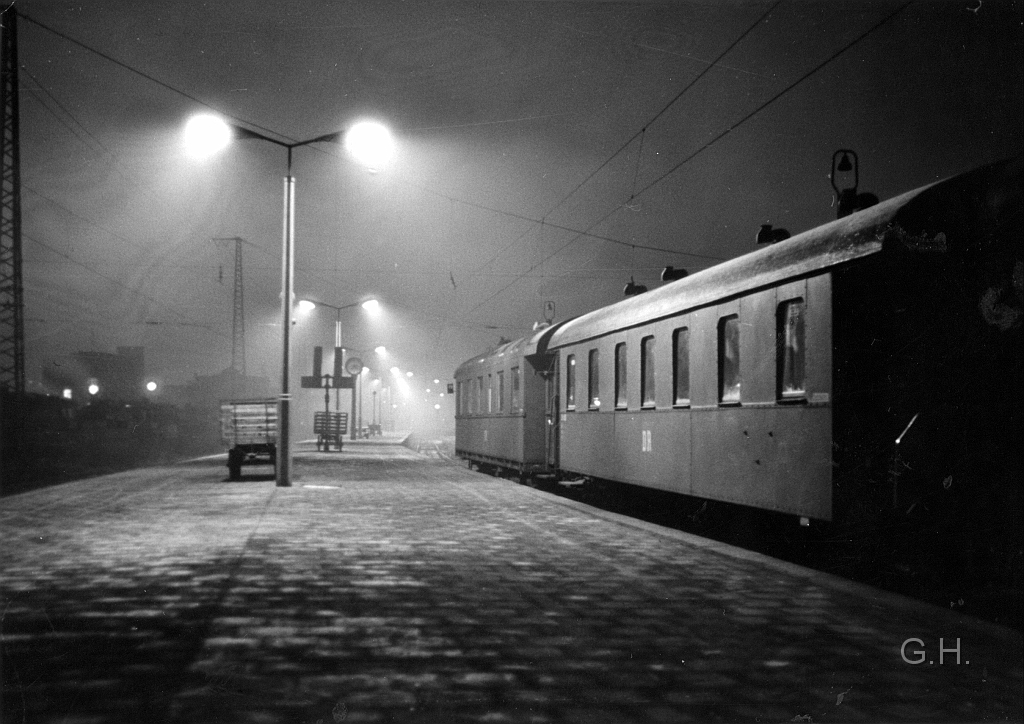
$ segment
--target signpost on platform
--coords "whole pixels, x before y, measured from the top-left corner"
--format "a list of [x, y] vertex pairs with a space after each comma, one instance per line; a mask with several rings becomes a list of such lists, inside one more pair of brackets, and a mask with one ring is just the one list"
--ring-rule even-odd
[[[349, 420], [354, 418], [355, 377], [342, 375], [342, 358], [343, 352], [341, 347], [335, 347], [335, 354], [333, 374], [322, 374], [323, 348], [315, 345], [313, 360], [313, 375], [301, 377], [301, 388], [324, 389], [325, 411], [314, 413], [314, 432], [317, 436], [317, 450], [330, 451], [331, 440], [335, 442], [338, 451], [342, 450], [342, 441], [347, 429]], [[351, 419], [348, 413], [330, 412], [330, 392], [332, 388], [337, 390], [346, 389], [353, 389], [353, 416]], [[360, 370], [363, 364], [357, 360]]]

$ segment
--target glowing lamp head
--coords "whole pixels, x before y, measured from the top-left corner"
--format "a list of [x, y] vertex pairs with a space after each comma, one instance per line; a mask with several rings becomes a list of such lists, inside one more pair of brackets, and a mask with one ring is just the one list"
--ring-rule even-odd
[[379, 313], [380, 309], [380, 304], [378, 300], [374, 299], [369, 299], [361, 304], [362, 308], [368, 312], [372, 314]]
[[99, 391], [99, 386], [95, 383], [90, 383], [87, 389], [90, 395], [97, 395]]
[[230, 126], [224, 121], [216, 116], [208, 114], [195, 115], [187, 122], [184, 133], [184, 143], [186, 151], [190, 156], [196, 159], [205, 159], [217, 153], [229, 144], [233, 138]]
[[155, 392], [157, 389], [157, 383], [154, 381], [149, 381], [146, 385], [146, 389], [150, 392]]
[[312, 310], [316, 308], [316, 304], [311, 301], [303, 299], [298, 302], [298, 308], [300, 312], [307, 313], [311, 312]]
[[344, 136], [344, 145], [347, 152], [363, 165], [373, 170], [379, 169], [393, 156], [395, 148], [394, 141], [389, 131], [381, 124], [369, 121], [361, 121], [352, 126]]

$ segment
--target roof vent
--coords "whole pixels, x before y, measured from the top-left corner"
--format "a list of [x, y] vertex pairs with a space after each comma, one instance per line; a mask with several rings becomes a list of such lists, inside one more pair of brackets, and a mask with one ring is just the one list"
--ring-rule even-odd
[[644, 293], [648, 291], [648, 289], [645, 285], [636, 283], [631, 275], [630, 281], [625, 286], [623, 292], [625, 296], [632, 296]]
[[763, 244], [772, 244], [789, 238], [790, 234], [787, 230], [782, 228], [776, 229], [770, 224], [762, 224], [756, 236], [756, 243], [760, 245]]
[[689, 275], [687, 269], [676, 269], [672, 266], [666, 266], [661, 273], [661, 281], [666, 282], [673, 281], [684, 278]]

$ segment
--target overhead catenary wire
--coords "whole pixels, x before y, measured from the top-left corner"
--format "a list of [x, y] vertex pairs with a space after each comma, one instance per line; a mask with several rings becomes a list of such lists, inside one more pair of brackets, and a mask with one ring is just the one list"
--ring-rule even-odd
[[[602, 163], [580, 182], [544, 215], [545, 220], [573, 196], [640, 136], [641, 142], [636, 164], [630, 201], [636, 197], [635, 188], [640, 166], [643, 144], [647, 129], [660, 118], [673, 106], [698, 82], [771, 14], [783, 0], [777, 0], [752, 23], [710, 63], [677, 93], [674, 97], [643, 125], [642, 129], [631, 136]], [[683, 252], [627, 242], [596, 236], [589, 233], [598, 224], [593, 224], [584, 231], [572, 230], [577, 235], [572, 239], [572, 243], [584, 235], [631, 247], [631, 254], [638, 247], [645, 250], [666, 252], [719, 261], [725, 261], [722, 257]], [[525, 231], [478, 269], [482, 269], [526, 236]], [[471, 313], [494, 298], [495, 294], [468, 310], [466, 314]], [[525, 272], [523, 276], [535, 269], [536, 265]], [[557, 253], [569, 245], [560, 246]], [[608, 213], [601, 221], [609, 217]], [[563, 227], [559, 227], [567, 231], [571, 230]], [[543, 260], [550, 259], [553, 254]]]
[[252, 122], [224, 111], [201, 99], [171, 85], [102, 51], [87, 45], [67, 34], [62, 32], [23, 13], [19, 13], [19, 18], [35, 25], [63, 39], [68, 42], [100, 57], [130, 72], [139, 76], [191, 101], [222, 114], [226, 117], [279, 137], [293, 143], [295, 140]]
[[[165, 307], [168, 307], [167, 303], [125, 283], [118, 279], [74, 258], [45, 242], [23, 232], [23, 238], [28, 240], [53, 253], [111, 283], [133, 294]], [[169, 311], [181, 319], [190, 326], [200, 327], [220, 336], [229, 336], [206, 325], [198, 324], [170, 306]]]
[[846, 52], [892, 20], [912, 4], [913, 0], [908, 0], [879, 21], [779, 92], [724, 130], [641, 189], [635, 196], [640, 196], [659, 184], [686, 164], [722, 139], [730, 133], [770, 106], [794, 88], [801, 84]]
[[[721, 132], [667, 171], [642, 188], [632, 198], [639, 197], [669, 177], [694, 158], [733, 131], [754, 117], [792, 90], [888, 23], [905, 10], [914, 0], [908, 0], [813, 68], [795, 81]], [[578, 234], [522, 273], [509, 283], [466, 312], [470, 314], [528, 276], [532, 271], [566, 249], [620, 210], [626, 204], [620, 204], [609, 211], [588, 227], [585, 231]]]
[[649, 127], [653, 124], [673, 106], [698, 82], [771, 14], [783, 0], [777, 0], [713, 60], [685, 86], [663, 107], [652, 117], [644, 123], [643, 127], [628, 139], [601, 164], [585, 178], [580, 182], [548, 212], [549, 215], [559, 208], [636, 140], [644, 135]]

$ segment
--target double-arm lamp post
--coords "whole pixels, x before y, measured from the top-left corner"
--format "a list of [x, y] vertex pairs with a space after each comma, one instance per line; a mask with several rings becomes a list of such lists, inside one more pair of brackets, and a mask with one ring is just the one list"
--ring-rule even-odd
[[[305, 306], [311, 311], [317, 306], [322, 306], [336, 310], [337, 314], [335, 328], [335, 344], [336, 354], [341, 354], [344, 358], [345, 351], [342, 341], [342, 329], [341, 314], [343, 310], [359, 306], [372, 314], [378, 312], [380, 308], [380, 304], [378, 300], [372, 298], [365, 301], [338, 306], [311, 299], [302, 299], [299, 303], [300, 307]], [[351, 439], [356, 439], [356, 387], [352, 389], [352, 402]], [[340, 387], [336, 391], [336, 411], [340, 409]], [[340, 364], [336, 365], [338, 369], [344, 369], [344, 359], [342, 359]], [[359, 384], [358, 378], [354, 384]]]
[[322, 142], [343, 142], [347, 151], [368, 166], [375, 167], [388, 159], [393, 152], [394, 145], [389, 132], [381, 124], [365, 121], [355, 124], [346, 132], [336, 132], [297, 142], [285, 142], [227, 122], [213, 115], [198, 115], [189, 120], [185, 130], [186, 147], [193, 156], [206, 157], [222, 149], [235, 138], [240, 140], [257, 139], [285, 148], [287, 152], [287, 173], [284, 180], [282, 279], [282, 381], [279, 401], [278, 444], [276, 472], [276, 485], [288, 488], [291, 484], [290, 408], [291, 397], [289, 380], [290, 372], [292, 309], [294, 273], [294, 226], [295, 180], [292, 174], [292, 151], [296, 148]]

